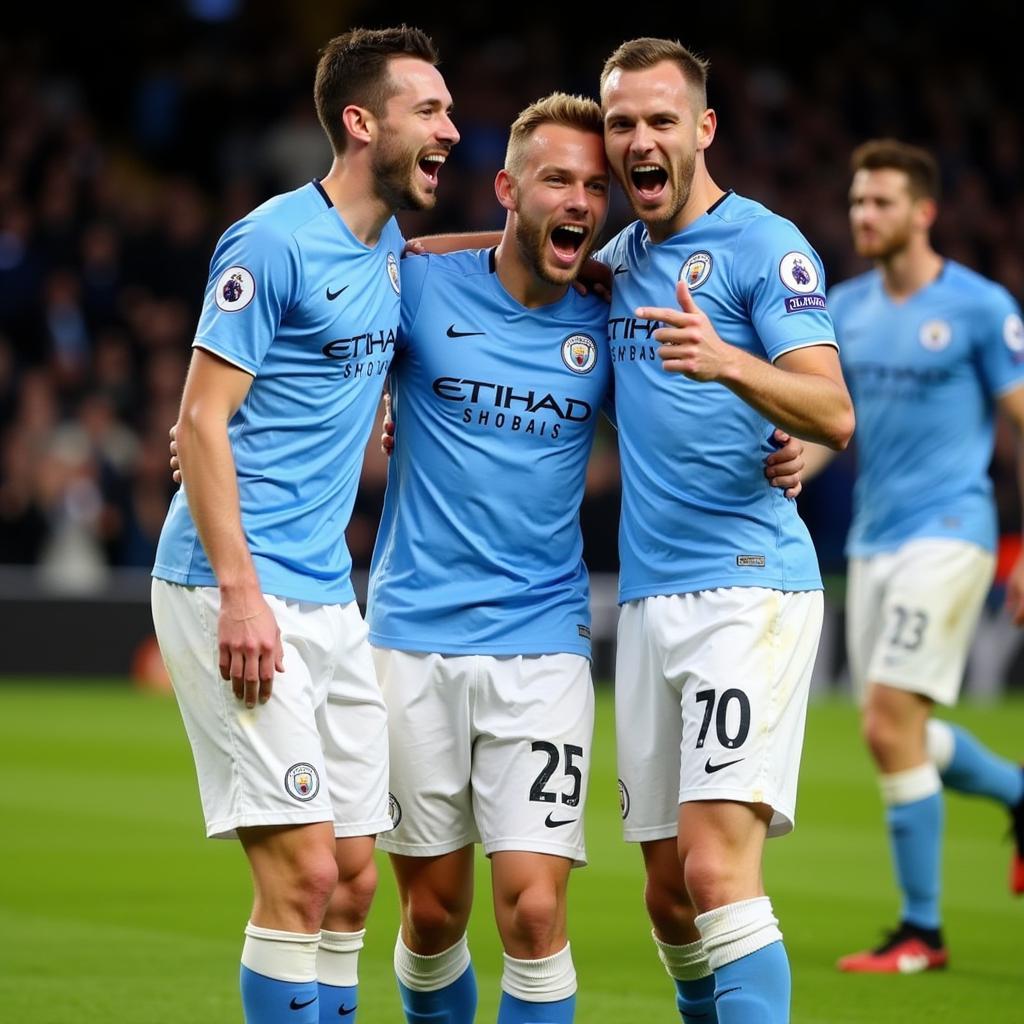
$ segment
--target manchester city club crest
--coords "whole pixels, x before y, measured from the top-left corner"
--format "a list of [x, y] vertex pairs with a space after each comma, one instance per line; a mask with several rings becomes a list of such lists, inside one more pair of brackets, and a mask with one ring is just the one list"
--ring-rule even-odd
[[1024, 354], [1024, 322], [1018, 314], [1014, 313], [1007, 316], [1004, 324], [1003, 333], [1005, 344], [1016, 355]]
[[233, 266], [224, 271], [217, 280], [214, 291], [215, 302], [219, 309], [225, 312], [238, 312], [249, 305], [255, 294], [255, 281], [252, 274], [245, 268], [241, 266]]
[[398, 826], [402, 818], [402, 810], [400, 804], [393, 794], [389, 792], [388, 797], [388, 812], [393, 828]]
[[562, 342], [561, 353], [564, 364], [575, 373], [582, 374], [590, 372], [596, 364], [597, 358], [597, 346], [595, 340], [585, 334], [573, 334]]
[[304, 802], [311, 800], [317, 795], [320, 785], [319, 775], [316, 769], [308, 763], [298, 763], [289, 768], [285, 776], [285, 788], [289, 795], [298, 800]]
[[790, 290], [799, 294], [805, 294], [813, 292], [817, 289], [819, 282], [819, 277], [817, 269], [811, 257], [807, 254], [795, 250], [786, 254], [780, 262], [779, 275], [784, 285]]
[[620, 778], [618, 782], [620, 810], [621, 816], [624, 821], [627, 817], [630, 809], [630, 801], [628, 791]]
[[690, 255], [682, 265], [679, 275], [679, 280], [685, 282], [689, 290], [692, 291], [700, 287], [709, 277], [713, 266], [713, 259], [710, 253], [703, 250]]
[[937, 352], [943, 350], [950, 344], [952, 337], [952, 329], [948, 322], [936, 319], [925, 322], [921, 327], [919, 333], [920, 344], [929, 351]]
[[389, 279], [396, 294], [400, 294], [400, 276], [398, 262], [393, 252], [389, 252], [386, 261], [386, 268]]

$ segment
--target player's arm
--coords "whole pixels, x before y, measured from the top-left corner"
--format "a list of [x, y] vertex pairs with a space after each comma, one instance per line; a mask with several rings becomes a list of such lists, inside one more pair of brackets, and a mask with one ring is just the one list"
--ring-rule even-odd
[[283, 671], [283, 651], [278, 625], [261, 592], [260, 583], [242, 528], [236, 469], [228, 435], [228, 423], [245, 398], [253, 379], [251, 375], [198, 347], [193, 352], [175, 433], [181, 472], [187, 492], [189, 509], [207, 556], [217, 578], [221, 602], [218, 631], [220, 673], [224, 679], [231, 679], [234, 695], [251, 707], [270, 698], [274, 671]]
[[654, 332], [655, 339], [661, 343], [658, 353], [665, 369], [699, 381], [714, 381], [726, 386], [773, 423], [789, 433], [839, 450], [846, 447], [854, 430], [853, 406], [844, 382], [836, 349], [827, 343], [799, 348], [781, 355], [773, 365], [721, 339], [705, 313], [697, 305], [684, 282], [677, 283], [678, 309], [645, 307], [635, 310], [638, 318], [661, 321], [665, 325]]
[[804, 445], [803, 460], [804, 465], [801, 475], [804, 482], [810, 481], [821, 473], [833, 461], [837, 452], [820, 444], [809, 442]]
[[480, 232], [450, 233], [415, 237], [407, 241], [406, 253], [421, 254], [425, 253], [441, 255], [464, 250], [491, 248], [495, 247], [501, 242], [502, 234], [499, 230]]
[[[1002, 394], [998, 401], [999, 410], [1012, 424], [1015, 429], [1017, 444], [1018, 478], [1020, 494], [1024, 496], [1024, 385]], [[1007, 605], [1015, 625], [1024, 626], [1024, 553], [1011, 570], [1007, 583]]]

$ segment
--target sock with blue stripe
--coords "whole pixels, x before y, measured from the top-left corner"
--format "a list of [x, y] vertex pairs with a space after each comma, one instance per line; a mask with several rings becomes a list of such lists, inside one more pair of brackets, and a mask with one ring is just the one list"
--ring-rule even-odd
[[318, 982], [319, 1024], [356, 1024], [356, 1016], [358, 985], [358, 957], [364, 943], [365, 929], [355, 932], [347, 933], [322, 930], [316, 964]]
[[700, 915], [695, 919], [715, 980], [715, 1006], [719, 1024], [788, 1024], [790, 1017], [791, 977], [788, 956], [768, 897], [759, 897], [729, 904]]
[[473, 1021], [477, 1004], [476, 980], [465, 934], [449, 949], [435, 955], [426, 956], [414, 953], [405, 945], [399, 933], [394, 953], [394, 967], [405, 1018], [408, 1024], [462, 1024]]
[[255, 926], [250, 921], [245, 930], [246, 937], [241, 958], [240, 985], [245, 1024], [318, 1024], [318, 995], [316, 975], [317, 948], [320, 937], [319, 933], [309, 935], [279, 931]]
[[940, 927], [939, 901], [942, 835], [944, 814], [941, 779], [935, 765], [930, 761], [913, 769], [881, 776], [879, 780], [883, 801], [886, 805], [886, 819], [897, 880], [902, 896], [901, 920], [930, 930]]
[[570, 1024], [574, 1020], [577, 982], [569, 944], [560, 951], [550, 956], [534, 960], [520, 960], [504, 954], [504, 968], [501, 982], [502, 992], [496, 1024]]
[[659, 959], [674, 982], [677, 994], [676, 1002], [683, 1024], [717, 1024], [714, 996], [715, 980], [701, 941], [680, 945], [672, 945], [661, 941], [652, 930], [652, 937], [658, 950]]
[[928, 753], [939, 771], [943, 785], [960, 792], [985, 796], [1011, 807], [1019, 803], [1024, 796], [1024, 774], [1019, 765], [997, 755], [982, 744], [972, 734], [958, 726], [940, 720], [930, 719], [927, 728], [927, 743]]

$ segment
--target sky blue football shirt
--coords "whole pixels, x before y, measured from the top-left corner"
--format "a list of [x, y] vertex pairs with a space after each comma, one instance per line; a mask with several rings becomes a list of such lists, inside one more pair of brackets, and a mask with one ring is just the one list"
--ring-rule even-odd
[[722, 384], [697, 382], [663, 369], [652, 334], [662, 324], [635, 318], [635, 309], [642, 306], [678, 307], [674, 288], [685, 278], [695, 301], [724, 340], [768, 361], [801, 347], [836, 341], [826, 306], [823, 271], [818, 257], [794, 225], [751, 200], [730, 193], [683, 230], [660, 244], [653, 243], [641, 221], [630, 225], [609, 242], [597, 256], [613, 270], [613, 295], [607, 341], [613, 365], [623, 493], [620, 529], [620, 601], [731, 586], [757, 586], [789, 591], [820, 589], [821, 583], [814, 547], [793, 503], [765, 480], [763, 460], [771, 451], [774, 426]]
[[[363, 454], [394, 348], [399, 319], [400, 283], [398, 263], [404, 243], [395, 219], [388, 222], [376, 246], [370, 248], [354, 237], [317, 182], [270, 200], [228, 229], [216, 247], [195, 344], [254, 376], [247, 397], [229, 424], [229, 436], [236, 465], [243, 527], [264, 593], [317, 603], [344, 603], [352, 600], [351, 561], [344, 536], [356, 494]], [[217, 584], [189, 512], [185, 488], [174, 496], [159, 542], [154, 576], [190, 586]]]
[[848, 555], [862, 557], [896, 548], [914, 538], [957, 538], [994, 550], [997, 526], [988, 469], [994, 442], [994, 405], [997, 397], [1024, 384], [1024, 328], [1017, 305], [1005, 289], [957, 263], [946, 261], [938, 278], [902, 302], [894, 302], [885, 292], [880, 271], [870, 272], [835, 287], [828, 297], [841, 344], [844, 371], [855, 405], [858, 472], [854, 495], [854, 517], [847, 545]]
[[493, 269], [492, 253], [487, 250], [408, 258], [402, 262], [403, 299], [400, 338], [392, 374], [396, 435], [382, 520], [373, 557], [367, 614], [371, 643], [382, 647], [447, 654], [534, 655], [567, 652], [590, 656], [589, 579], [583, 562], [579, 515], [589, 453], [611, 370], [605, 347], [608, 305], [570, 290], [559, 302], [536, 309], [525, 309], [506, 292]]

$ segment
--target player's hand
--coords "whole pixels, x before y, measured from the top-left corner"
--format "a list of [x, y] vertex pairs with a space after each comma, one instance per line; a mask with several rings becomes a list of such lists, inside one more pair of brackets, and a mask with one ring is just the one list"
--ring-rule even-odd
[[428, 252], [421, 241], [414, 239], [408, 240], [401, 254], [402, 258], [411, 255], [423, 255]]
[[180, 484], [182, 479], [180, 468], [180, 462], [176, 440], [176, 434], [177, 424], [173, 424], [169, 430], [169, 444], [170, 458], [169, 462], [172, 473], [172, 478], [175, 483]]
[[222, 678], [231, 682], [234, 696], [251, 708], [270, 699], [275, 671], [282, 672], [284, 668], [281, 634], [272, 611], [259, 590], [247, 590], [232, 596], [221, 593], [221, 607], [218, 624], [219, 667]]
[[777, 450], [766, 457], [764, 474], [772, 486], [784, 489], [785, 498], [796, 498], [802, 491], [801, 471], [804, 467], [803, 453], [804, 449], [802, 442], [777, 428], [772, 436], [772, 443], [777, 446]]
[[380, 442], [382, 452], [389, 457], [393, 454], [395, 442], [394, 436], [395, 432], [395, 423], [392, 414], [391, 396], [389, 392], [385, 391], [383, 395], [384, 405], [384, 413], [382, 431]]
[[684, 282], [680, 281], [675, 289], [680, 309], [649, 307], [640, 307], [634, 312], [639, 319], [660, 321], [664, 326], [655, 330], [653, 336], [660, 344], [657, 354], [663, 360], [663, 370], [682, 374], [691, 379], [704, 382], [722, 379], [737, 350], [719, 337], [706, 314], [697, 306]]
[[1011, 616], [1013, 624], [1019, 627], [1024, 625], [1024, 553], [1018, 559], [1010, 573], [1007, 582], [1006, 606]]
[[610, 303], [612, 287], [612, 273], [608, 266], [594, 259], [588, 258], [581, 267], [578, 277], [573, 282], [573, 287], [581, 295], [593, 294]]

